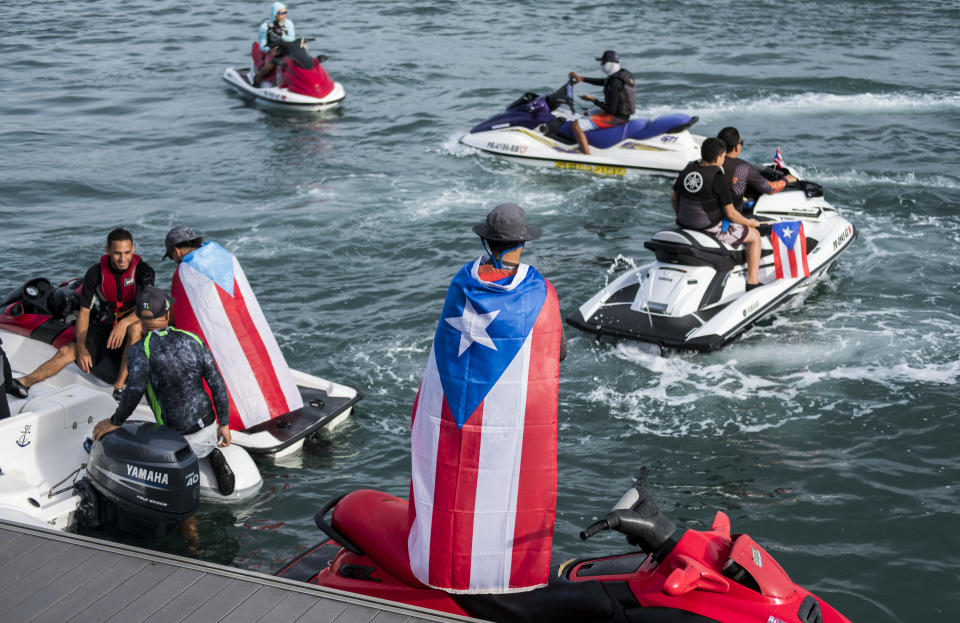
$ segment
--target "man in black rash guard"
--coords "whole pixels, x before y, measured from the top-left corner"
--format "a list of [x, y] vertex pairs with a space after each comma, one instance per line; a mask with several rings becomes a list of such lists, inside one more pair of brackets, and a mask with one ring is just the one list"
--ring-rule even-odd
[[[127, 375], [125, 356], [127, 347], [140, 339], [140, 324], [132, 312], [135, 298], [139, 291], [154, 284], [155, 274], [153, 269], [136, 254], [132, 237], [129, 231], [118, 227], [108, 234], [105, 253], [97, 264], [90, 267], [85, 275], [80, 296], [80, 307], [75, 325], [76, 340], [60, 347], [53, 357], [26, 376], [13, 381], [19, 397], [26, 397], [29, 387], [54, 375], [74, 361], [84, 371], [114, 385], [114, 397], [118, 399]], [[98, 311], [94, 314], [94, 302]]]
[[569, 77], [575, 81], [603, 87], [604, 101], [598, 100], [592, 95], [581, 95], [581, 99], [594, 103], [598, 108], [588, 111], [588, 117], [576, 120], [570, 125], [582, 152], [586, 155], [591, 154], [585, 131], [614, 127], [627, 123], [636, 110], [636, 91], [634, 78], [630, 72], [620, 67], [620, 57], [614, 50], [607, 50], [598, 59], [607, 78], [582, 77], [575, 72], [570, 72]]
[[[92, 435], [96, 439], [119, 428], [134, 410], [146, 392], [157, 422], [170, 427], [183, 435], [199, 459], [210, 457], [221, 493], [228, 495], [234, 490], [234, 476], [218, 447], [227, 447], [231, 441], [229, 425], [229, 399], [225, 384], [215, 364], [212, 354], [197, 335], [168, 326], [174, 300], [160, 289], [149, 287], [137, 295], [136, 312], [143, 326], [144, 338], [130, 348], [128, 354], [129, 377], [113, 417], [97, 422]], [[204, 389], [204, 380], [211, 391], [209, 397]]]
[[702, 231], [710, 234], [722, 242], [735, 248], [745, 245], [748, 271], [745, 290], [749, 291], [760, 286], [758, 275], [761, 252], [761, 240], [757, 228], [760, 222], [745, 217], [734, 208], [729, 180], [724, 176], [725, 144], [718, 138], [706, 138], [701, 146], [701, 160], [690, 162], [676, 179], [671, 197], [671, 204], [676, 214], [676, 223], [681, 227]]

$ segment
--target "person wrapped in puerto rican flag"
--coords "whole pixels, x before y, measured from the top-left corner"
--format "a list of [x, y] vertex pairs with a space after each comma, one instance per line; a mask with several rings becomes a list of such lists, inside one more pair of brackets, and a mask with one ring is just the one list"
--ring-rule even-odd
[[525, 242], [540, 238], [541, 228], [528, 225], [524, 210], [515, 204], [500, 204], [473, 231], [480, 236], [486, 253], [460, 270], [450, 284], [413, 411], [411, 442], [412, 464], [408, 548], [412, 572], [424, 584], [453, 593], [505, 593], [529, 590], [547, 585], [556, 505], [557, 461], [557, 424], [559, 361], [565, 356], [566, 347], [556, 291], [534, 267], [519, 262]]
[[303, 406], [302, 396], [255, 296], [236, 257], [217, 243], [204, 240], [187, 227], [179, 226], [170, 230], [165, 238], [166, 254], [178, 264], [172, 280], [171, 293], [178, 302], [173, 311], [175, 326], [199, 335], [212, 352], [229, 394], [230, 429], [241, 431]]

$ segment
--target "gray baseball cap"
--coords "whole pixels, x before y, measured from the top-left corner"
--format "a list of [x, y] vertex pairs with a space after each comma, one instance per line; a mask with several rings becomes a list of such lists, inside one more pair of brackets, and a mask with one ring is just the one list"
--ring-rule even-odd
[[175, 302], [172, 296], [160, 289], [152, 286], [148, 286], [139, 292], [136, 297], [136, 313], [139, 318], [146, 318], [148, 319], [161, 317], [167, 313]]
[[476, 225], [472, 228], [477, 235], [484, 239], [498, 241], [529, 241], [539, 239], [543, 230], [539, 227], [528, 225], [525, 212], [520, 206], [510, 203], [505, 203], [497, 206], [488, 213], [484, 222]]
[[165, 240], [166, 251], [162, 259], [169, 257], [174, 247], [182, 243], [201, 238], [189, 228], [184, 226], [176, 226], [167, 233]]

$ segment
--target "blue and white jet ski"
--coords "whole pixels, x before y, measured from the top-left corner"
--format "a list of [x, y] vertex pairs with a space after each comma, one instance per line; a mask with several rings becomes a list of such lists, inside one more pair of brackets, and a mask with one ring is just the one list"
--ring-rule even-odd
[[[762, 253], [759, 271], [761, 287], [746, 291], [746, 264], [744, 247], [735, 249], [704, 232], [677, 227], [657, 232], [643, 245], [655, 254], [654, 261], [630, 269], [619, 276], [566, 318], [568, 324], [600, 336], [635, 339], [659, 353], [665, 349], [708, 351], [719, 349], [783, 303], [807, 293], [856, 239], [855, 227], [824, 199], [822, 187], [812, 182], [798, 181], [777, 194], [760, 196], [752, 208], [752, 218], [761, 221]], [[791, 277], [785, 273], [778, 279], [770, 230], [775, 223], [794, 221], [802, 223], [809, 276]], [[784, 174], [769, 166], [760, 170], [772, 180]], [[796, 176], [796, 172], [788, 168], [784, 170]]]
[[[573, 107], [573, 84], [569, 83], [552, 93], [541, 97], [529, 91], [508, 106], [505, 111], [481, 123], [460, 139], [463, 144], [519, 162], [549, 167], [559, 170], [617, 177], [638, 173], [645, 174], [675, 175], [691, 161], [699, 158], [700, 145], [705, 137], [691, 134], [688, 130], [699, 118], [677, 112], [652, 119], [632, 119], [621, 126], [585, 132], [591, 148], [591, 155], [581, 154], [570, 125], [580, 116]], [[561, 110], [566, 104], [570, 111]]]

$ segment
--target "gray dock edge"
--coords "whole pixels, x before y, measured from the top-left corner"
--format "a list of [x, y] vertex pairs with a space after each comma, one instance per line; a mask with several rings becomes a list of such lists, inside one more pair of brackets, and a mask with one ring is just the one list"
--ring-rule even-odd
[[473, 619], [274, 577], [265, 574], [104, 541], [0, 520], [0, 622], [102, 623], [106, 622], [209, 623], [220, 621], [232, 623], [258, 622], [365, 623], [403, 623], [477, 621]]

